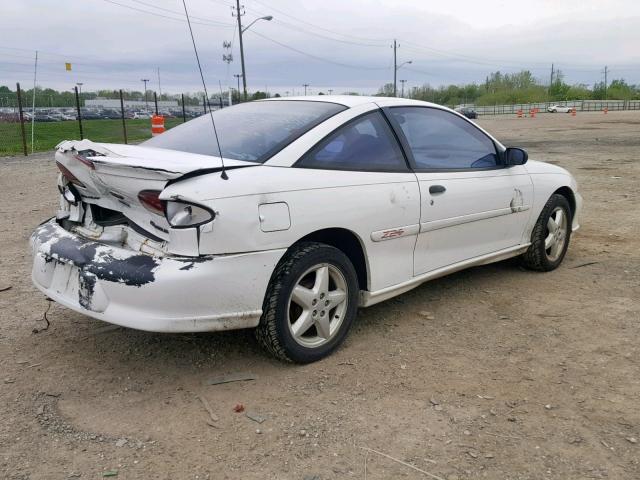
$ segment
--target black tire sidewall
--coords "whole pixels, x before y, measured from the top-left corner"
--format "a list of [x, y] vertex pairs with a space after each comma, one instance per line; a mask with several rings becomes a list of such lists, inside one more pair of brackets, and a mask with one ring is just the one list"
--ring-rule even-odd
[[[336, 248], [326, 245], [319, 244], [316, 248], [297, 260], [291, 267], [287, 274], [282, 280], [283, 285], [276, 303], [276, 330], [278, 338], [288, 357], [296, 363], [308, 363], [316, 361], [328, 355], [340, 345], [344, 340], [357, 313], [359, 293], [357, 277], [354, 267], [346, 255]], [[341, 271], [347, 284], [347, 298], [348, 304], [346, 313], [339, 330], [330, 341], [318, 347], [313, 348], [305, 347], [296, 342], [292, 335], [288, 325], [288, 303], [290, 295], [301, 275], [310, 268], [321, 263], [330, 264]]]
[[[570, 206], [566, 198], [562, 195], [554, 194], [549, 200], [545, 206], [541, 215], [538, 221], [543, 223], [540, 232], [542, 237], [538, 239], [538, 248], [541, 248], [540, 255], [544, 269], [549, 271], [557, 268], [562, 262], [567, 252], [572, 231], [572, 214]], [[556, 207], [562, 207], [567, 218], [567, 230], [565, 242], [561, 255], [554, 261], [550, 261], [546, 254], [546, 250], [544, 246], [544, 235], [542, 232], [546, 232], [546, 225], [551, 214]]]

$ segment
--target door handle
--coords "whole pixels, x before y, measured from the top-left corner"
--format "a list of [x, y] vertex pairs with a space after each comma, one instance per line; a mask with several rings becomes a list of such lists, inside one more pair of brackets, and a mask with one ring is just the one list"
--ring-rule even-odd
[[429, 188], [429, 193], [432, 194], [438, 194], [443, 193], [447, 190], [446, 189], [444, 186], [440, 185], [431, 185]]

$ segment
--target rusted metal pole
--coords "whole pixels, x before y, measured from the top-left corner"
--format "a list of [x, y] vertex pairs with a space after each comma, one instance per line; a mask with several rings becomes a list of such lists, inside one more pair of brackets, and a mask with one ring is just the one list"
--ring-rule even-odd
[[155, 115], [158, 115], [158, 105], [157, 94], [154, 90], [154, 97], [155, 111]]
[[124, 143], [127, 144], [128, 143], [126, 126], [125, 117], [124, 103], [123, 98], [123, 94], [122, 90], [119, 91], [120, 95], [121, 114], [123, 133], [124, 139]]
[[185, 103], [184, 94], [181, 94], [182, 102], [182, 107], [183, 119], [183, 123], [187, 122], [186, 121], [186, 116]]
[[28, 154], [26, 140], [26, 136], [24, 124], [24, 119], [22, 105], [22, 100], [20, 84], [17, 82], [17, 96], [19, 112], [19, 119], [20, 123], [24, 155], [27, 156]]

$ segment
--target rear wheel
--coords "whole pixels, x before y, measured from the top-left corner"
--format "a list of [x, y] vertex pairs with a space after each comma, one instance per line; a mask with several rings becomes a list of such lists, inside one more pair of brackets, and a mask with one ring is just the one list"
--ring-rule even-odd
[[344, 253], [331, 246], [310, 242], [300, 244], [292, 248], [279, 263], [275, 270], [266, 293], [261, 321], [256, 330], [256, 337], [263, 346], [277, 358], [298, 363], [309, 363], [327, 356], [340, 345], [346, 336], [357, 311], [358, 299], [358, 284], [355, 269]]
[[532, 232], [530, 248], [522, 256], [524, 265], [531, 269], [541, 271], [548, 271], [553, 270], [559, 266], [565, 255], [570, 241], [572, 218], [570, 206], [566, 198], [558, 194], [554, 194], [549, 199], [541, 213]]

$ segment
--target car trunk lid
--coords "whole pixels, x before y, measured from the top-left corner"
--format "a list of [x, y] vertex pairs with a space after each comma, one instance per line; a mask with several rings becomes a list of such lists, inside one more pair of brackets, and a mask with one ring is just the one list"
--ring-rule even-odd
[[[98, 143], [87, 140], [62, 142], [57, 147], [55, 158], [64, 176], [73, 183], [83, 202], [119, 212], [138, 226], [163, 239], [168, 239], [169, 224], [161, 213], [150, 210], [140, 201], [139, 194], [143, 191], [162, 191], [168, 182], [200, 172], [213, 172], [221, 170], [221, 163], [218, 157], [133, 145]], [[225, 159], [226, 168], [231, 169], [258, 165], [254, 163]]]

